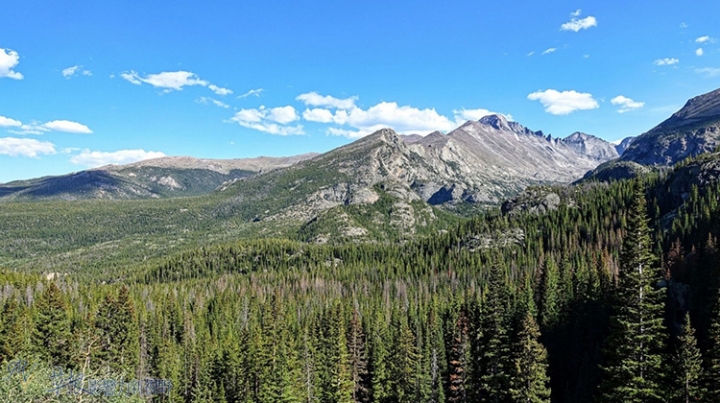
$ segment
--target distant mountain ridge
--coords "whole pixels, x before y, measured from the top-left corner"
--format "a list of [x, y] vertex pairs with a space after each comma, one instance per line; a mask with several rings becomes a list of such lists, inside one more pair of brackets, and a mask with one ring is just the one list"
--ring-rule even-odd
[[124, 165], [111, 165], [70, 174], [0, 184], [0, 200], [40, 200], [55, 199], [68, 200], [91, 199], [143, 199], [201, 195], [210, 193], [226, 182], [259, 174], [310, 158], [318, 154], [305, 154], [291, 157], [261, 157], [245, 159], [216, 160], [187, 157], [167, 157], [152, 159]]
[[619, 158], [602, 164], [586, 175], [584, 179], [611, 180], [630, 178], [647, 172], [651, 169], [662, 169], [673, 165], [687, 158], [714, 151], [720, 144], [720, 88], [708, 93], [692, 98], [678, 111], [657, 126], [637, 137], [630, 139], [624, 139], [617, 147], [626, 147]]

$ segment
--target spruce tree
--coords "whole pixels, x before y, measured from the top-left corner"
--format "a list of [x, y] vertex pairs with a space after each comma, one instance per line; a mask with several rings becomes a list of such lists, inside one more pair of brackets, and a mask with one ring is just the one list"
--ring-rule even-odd
[[710, 327], [708, 333], [708, 348], [705, 354], [705, 363], [703, 381], [703, 385], [705, 389], [705, 402], [716, 402], [720, 401], [720, 300], [717, 300], [712, 310], [713, 314], [710, 323]]
[[695, 336], [695, 331], [691, 325], [689, 316], [686, 312], [685, 317], [685, 321], [682, 326], [680, 335], [678, 337], [676, 349], [671, 365], [672, 370], [669, 374], [672, 378], [670, 393], [670, 398], [672, 403], [687, 403], [700, 401], [702, 393], [700, 384], [702, 375], [702, 357]]
[[70, 323], [66, 309], [66, 305], [61, 292], [55, 283], [50, 283], [37, 300], [35, 308], [35, 327], [32, 337], [32, 347], [36, 355], [42, 359], [49, 361], [52, 365], [67, 366], [71, 355], [71, 338]]
[[348, 336], [348, 346], [350, 361], [351, 378], [354, 384], [353, 393], [353, 401], [359, 403], [365, 403], [372, 401], [370, 378], [368, 369], [367, 354], [365, 344], [365, 336], [360, 315], [358, 310], [354, 308]]
[[544, 346], [539, 342], [540, 332], [537, 324], [530, 311], [527, 311], [513, 349], [514, 363], [514, 370], [512, 378], [511, 396], [512, 402], [523, 403], [550, 403], [550, 397], [549, 378], [547, 374], [547, 352]]
[[617, 290], [613, 303], [613, 312], [610, 323], [610, 331], [604, 351], [606, 361], [600, 395], [602, 402], [613, 403], [650, 403], [663, 401], [663, 370], [664, 328], [663, 324], [664, 304], [664, 290], [657, 286], [661, 277], [659, 267], [653, 254], [644, 193], [642, 189], [636, 187], [632, 206], [628, 214], [626, 235], [623, 241]]
[[509, 291], [504, 276], [504, 270], [496, 266], [491, 269], [487, 287], [487, 296], [482, 307], [482, 316], [481, 321], [482, 337], [478, 340], [480, 344], [478, 349], [480, 354], [473, 359], [479, 360], [477, 372], [473, 376], [471, 401], [490, 402], [494, 403], [505, 402], [509, 400], [510, 378], [512, 369], [510, 345], [508, 330], [510, 322], [509, 302], [510, 298]]
[[464, 311], [460, 311], [454, 327], [452, 330], [448, 355], [449, 361], [448, 369], [449, 374], [447, 402], [452, 403], [463, 403], [468, 401], [468, 394], [466, 388], [469, 356], [468, 352], [470, 344], [468, 339], [469, 329], [467, 316]]
[[127, 286], [123, 286], [120, 290], [116, 299], [112, 294], [108, 294], [99, 309], [95, 324], [100, 340], [100, 350], [97, 358], [101, 361], [99, 365], [108, 367], [117, 373], [123, 373], [128, 377], [134, 377], [139, 358], [139, 332], [135, 314], [135, 308], [130, 298]]

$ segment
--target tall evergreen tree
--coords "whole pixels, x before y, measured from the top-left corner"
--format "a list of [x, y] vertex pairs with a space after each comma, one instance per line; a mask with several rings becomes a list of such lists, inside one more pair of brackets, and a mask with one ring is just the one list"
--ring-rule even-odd
[[720, 401], [720, 313], [720, 298], [715, 303], [712, 310], [713, 314], [710, 323], [710, 327], [708, 333], [708, 348], [705, 354], [705, 363], [703, 380], [703, 384], [705, 391], [705, 402], [716, 402]]
[[354, 384], [353, 393], [353, 400], [357, 403], [366, 403], [372, 400], [371, 392], [370, 375], [368, 370], [367, 355], [364, 331], [359, 311], [355, 308], [352, 315], [348, 337], [348, 346], [350, 361], [351, 378]]
[[61, 292], [55, 283], [50, 283], [36, 301], [35, 310], [35, 329], [32, 336], [32, 344], [35, 354], [44, 360], [48, 360], [52, 365], [67, 366], [71, 355], [71, 337], [70, 322], [66, 309], [66, 305]]
[[512, 402], [523, 403], [550, 403], [550, 397], [549, 378], [547, 374], [547, 352], [544, 346], [539, 342], [540, 333], [537, 323], [529, 310], [526, 314], [513, 349], [514, 363], [514, 370], [512, 378], [511, 396]]
[[470, 344], [468, 338], [469, 331], [468, 318], [464, 311], [460, 311], [453, 327], [448, 354], [449, 362], [448, 369], [449, 373], [448, 390], [448, 394], [447, 399], [448, 403], [463, 403], [468, 401], [468, 394], [466, 389], [469, 360], [469, 352]]
[[656, 259], [652, 253], [652, 242], [649, 230], [644, 191], [638, 186], [635, 191], [632, 206], [629, 212], [626, 235], [623, 242], [617, 291], [613, 303], [610, 334], [606, 340], [604, 376], [601, 386], [601, 401], [609, 403], [650, 403], [663, 401], [663, 358], [665, 331], [663, 324], [664, 304], [664, 290], [658, 286], [661, 275]]
[[702, 357], [695, 336], [695, 332], [690, 322], [690, 316], [686, 314], [677, 343], [675, 353], [671, 362], [671, 371], [669, 375], [672, 378], [669, 398], [672, 403], [687, 403], [700, 401], [702, 396], [702, 392], [700, 383], [702, 375]]
[[477, 400], [481, 402], [496, 403], [509, 401], [510, 379], [512, 368], [509, 334], [510, 317], [509, 306], [510, 296], [503, 271], [500, 267], [496, 266], [490, 270], [490, 275], [487, 285], [487, 296], [482, 307], [482, 317], [481, 321], [482, 337], [478, 340], [480, 344], [479, 348], [480, 356], [473, 359], [479, 360], [477, 372], [473, 374], [472, 386], [474, 395], [471, 401]]
[[127, 286], [123, 286], [119, 291], [117, 299], [111, 294], [107, 295], [96, 316], [96, 327], [100, 340], [100, 348], [97, 358], [116, 373], [123, 373], [130, 378], [134, 377], [139, 358], [139, 334], [134, 305], [129, 296], [129, 290]]

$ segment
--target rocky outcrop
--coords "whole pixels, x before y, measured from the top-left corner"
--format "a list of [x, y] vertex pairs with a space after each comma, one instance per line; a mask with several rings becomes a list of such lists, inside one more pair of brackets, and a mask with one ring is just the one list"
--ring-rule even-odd
[[653, 166], [670, 166], [689, 157], [712, 151], [720, 144], [720, 89], [695, 97], [688, 101], [683, 108], [656, 127], [636, 138], [621, 157], [622, 161], [631, 161], [642, 165]]

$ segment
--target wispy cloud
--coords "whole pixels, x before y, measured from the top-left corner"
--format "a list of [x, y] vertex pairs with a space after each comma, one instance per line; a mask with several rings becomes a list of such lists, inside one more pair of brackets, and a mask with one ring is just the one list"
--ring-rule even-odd
[[206, 87], [212, 91], [217, 95], [225, 96], [233, 93], [233, 91], [227, 88], [220, 87], [207, 81], [202, 79], [194, 73], [186, 71], [163, 72], [155, 74], [149, 74], [142, 76], [138, 73], [131, 70], [120, 74], [120, 77], [133, 84], [138, 85], [145, 83], [157, 88], [162, 88], [164, 92], [179, 91], [185, 87], [194, 86], [199, 86]]
[[82, 69], [82, 66], [76, 65], [75, 65], [62, 70], [62, 76], [69, 79], [79, 73], [83, 75], [84, 76], [90, 76], [92, 75], [91, 71], [84, 69]]
[[242, 126], [248, 128], [275, 135], [287, 136], [290, 135], [304, 135], [303, 125], [288, 126], [287, 124], [300, 119], [294, 107], [290, 106], [271, 108], [262, 107], [255, 109], [241, 109], [229, 120], [237, 123]]
[[710, 43], [714, 42], [714, 39], [709, 36], [702, 36], [695, 39], [696, 44], [697, 43]]
[[675, 58], [662, 58], [664, 59], [659, 59], [655, 60], [654, 64], [658, 66], [674, 65], [679, 63], [679, 59]]
[[597, 26], [597, 19], [593, 16], [589, 16], [582, 19], [574, 18], [570, 21], [561, 25], [560, 30], [563, 31], [569, 31], [578, 32], [582, 30], [588, 29], [592, 27]]
[[720, 76], [720, 68], [713, 68], [708, 67], [704, 68], [699, 68], [694, 71], [697, 73], [703, 75], [707, 77], [716, 77]]
[[696, 56], [703, 56], [704, 52], [703, 48], [697, 48], [695, 52]]
[[19, 54], [15, 51], [8, 49], [0, 48], [0, 78], [5, 77], [17, 80], [21, 80], [24, 78], [22, 74], [13, 70], [19, 63]]
[[611, 99], [611, 104], [619, 106], [618, 112], [623, 113], [641, 108], [644, 106], [644, 102], [635, 101], [622, 95], [619, 95]]
[[555, 115], [566, 115], [579, 110], [589, 110], [599, 108], [599, 104], [590, 93], [581, 93], [573, 90], [560, 92], [554, 89], [534, 92], [528, 95], [526, 99], [540, 101], [545, 108], [545, 112]]
[[233, 93], [233, 91], [229, 89], [220, 87], [216, 85], [212, 84], [211, 84], [207, 87], [218, 95], [224, 96], [229, 95]]
[[196, 103], [207, 104], [213, 104], [219, 107], [227, 109], [231, 106], [219, 100], [209, 97], [201, 97], [196, 100]]
[[165, 153], [153, 151], [146, 151], [142, 149], [136, 149], [122, 150], [111, 152], [92, 151], [88, 149], [84, 149], [80, 154], [71, 157], [70, 162], [77, 165], [81, 165], [93, 168], [113, 164], [126, 164], [143, 160], [157, 158], [165, 157]]
[[571, 17], [579, 17], [581, 15], [582, 11], [581, 9], [577, 9], [577, 10], [571, 13], [570, 14]]
[[546, 50], [542, 52], [542, 55], [544, 55], [552, 53], [557, 51], [557, 48], [550, 48], [546, 49]]
[[245, 98], [251, 96], [260, 97], [261, 93], [265, 90], [263, 88], [259, 88], [257, 89], [252, 89], [245, 93], [236, 97], [239, 99]]
[[45, 141], [40, 141], [36, 139], [22, 138], [6, 137], [4, 138], [0, 138], [0, 155], [16, 156], [20, 156], [32, 158], [36, 158], [40, 155], [49, 155], [56, 154], [55, 144]]
[[52, 131], [81, 134], [90, 134], [94, 132], [87, 126], [77, 122], [66, 120], [55, 120], [44, 123], [34, 122], [26, 124], [16, 120], [0, 116], [0, 127], [10, 127], [14, 129], [9, 131], [16, 134], [41, 134]]
[[323, 96], [315, 92], [300, 94], [296, 99], [297, 100], [302, 102], [308, 106], [325, 107], [341, 109], [350, 109], [355, 107], [356, 96], [348, 98], [341, 99], [330, 96]]

